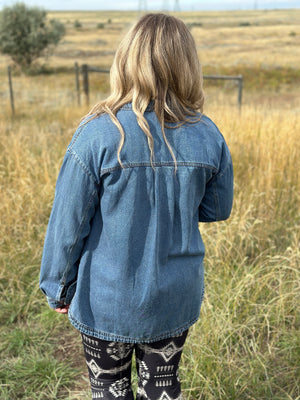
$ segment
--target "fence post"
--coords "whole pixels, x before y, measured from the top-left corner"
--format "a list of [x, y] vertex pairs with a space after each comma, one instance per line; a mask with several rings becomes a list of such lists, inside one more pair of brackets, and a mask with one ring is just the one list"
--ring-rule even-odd
[[75, 71], [75, 80], [76, 84], [77, 100], [78, 106], [80, 106], [80, 88], [79, 71], [79, 67], [77, 62], [76, 61], [74, 65]]
[[243, 76], [241, 75], [239, 76], [238, 85], [238, 105], [241, 112], [242, 100], [243, 83]]
[[11, 72], [11, 68], [9, 65], [7, 69], [8, 71], [8, 79], [9, 83], [10, 99], [11, 106], [12, 112], [13, 117], [15, 114], [14, 99], [12, 83]]
[[241, 112], [242, 100], [243, 81], [243, 77], [242, 75], [234, 76], [221, 76], [207, 75], [203, 75], [203, 79], [222, 80], [233, 80], [238, 82], [238, 98], [237, 100], [238, 106]]
[[87, 64], [83, 64], [82, 66], [83, 82], [83, 88], [86, 98], [86, 105], [89, 105], [89, 87], [88, 70], [88, 66]]

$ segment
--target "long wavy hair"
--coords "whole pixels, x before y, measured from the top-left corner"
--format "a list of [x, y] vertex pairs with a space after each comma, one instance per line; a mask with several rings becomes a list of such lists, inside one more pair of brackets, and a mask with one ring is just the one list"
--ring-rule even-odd
[[151, 101], [153, 104], [155, 113], [161, 126], [163, 137], [174, 161], [176, 170], [176, 159], [165, 133], [165, 127], [168, 127], [168, 123], [174, 123], [178, 126], [186, 122], [192, 123], [199, 120], [197, 111], [202, 112], [204, 103], [202, 71], [198, 57], [194, 40], [186, 25], [180, 20], [172, 16], [160, 13], [152, 13], [144, 16], [131, 28], [120, 44], [116, 52], [110, 73], [111, 95], [106, 99], [96, 104], [87, 116], [97, 116], [105, 113], [109, 114], [113, 122], [119, 129], [121, 136], [117, 154], [120, 165], [122, 166], [120, 155], [125, 139], [124, 129], [117, 118], [117, 112], [125, 104], [131, 102], [133, 111], [136, 116], [138, 124], [147, 137], [150, 154], [151, 165], [153, 166], [154, 154], [154, 147], [153, 140], [148, 123], [144, 116], [145, 110]]

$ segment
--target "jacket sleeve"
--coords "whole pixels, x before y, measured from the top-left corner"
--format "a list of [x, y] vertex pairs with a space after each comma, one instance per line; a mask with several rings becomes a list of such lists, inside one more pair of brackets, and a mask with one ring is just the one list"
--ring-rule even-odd
[[54, 309], [63, 305], [69, 305], [76, 290], [77, 271], [81, 254], [83, 249], [85, 239], [88, 235], [90, 230], [90, 223], [94, 215], [97, 204], [99, 204], [98, 189], [98, 185], [86, 166], [74, 152], [67, 150], [57, 181], [54, 201], [46, 234], [42, 259], [40, 275], [40, 288], [47, 297], [50, 307]]
[[220, 164], [220, 167], [217, 173], [213, 175], [211, 179], [207, 182], [204, 196], [199, 207], [199, 222], [211, 222], [225, 220], [230, 216], [233, 200], [233, 169], [231, 156], [228, 147], [224, 141], [222, 148]]

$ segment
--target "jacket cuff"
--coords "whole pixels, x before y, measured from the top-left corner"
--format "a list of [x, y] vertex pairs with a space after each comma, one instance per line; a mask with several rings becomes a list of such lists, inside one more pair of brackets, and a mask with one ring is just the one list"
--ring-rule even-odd
[[48, 303], [50, 307], [50, 308], [54, 309], [62, 307], [64, 304], [63, 302], [59, 302], [52, 299], [48, 297], [47, 298]]
[[53, 309], [55, 309], [66, 305], [70, 305], [71, 302], [76, 290], [77, 280], [70, 285], [68, 286], [61, 286], [59, 292], [58, 296], [56, 298], [50, 297], [48, 296], [46, 291], [42, 288], [41, 289], [42, 291], [46, 296], [49, 306]]

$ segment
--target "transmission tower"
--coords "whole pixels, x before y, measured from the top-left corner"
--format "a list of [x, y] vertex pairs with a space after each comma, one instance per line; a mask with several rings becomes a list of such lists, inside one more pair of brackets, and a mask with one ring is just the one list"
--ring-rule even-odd
[[147, 0], [139, 0], [139, 4], [138, 7], [139, 13], [146, 11], [147, 11]]
[[174, 3], [174, 11], [180, 11], [179, 0], [175, 0]]
[[169, 9], [169, 1], [167, 0], [163, 0], [162, 10], [164, 11], [168, 11]]
[[[169, 0], [163, 0], [162, 10], [167, 11], [169, 11]], [[174, 11], [180, 11], [179, 2], [179, 0], [174, 0]]]
[[[139, 0], [138, 3], [138, 9], [139, 13], [146, 12], [147, 10], [147, 0]], [[162, 9], [162, 10], [167, 11], [169, 11], [169, 0], [163, 0]], [[180, 11], [179, 0], [174, 0], [174, 11]]]

